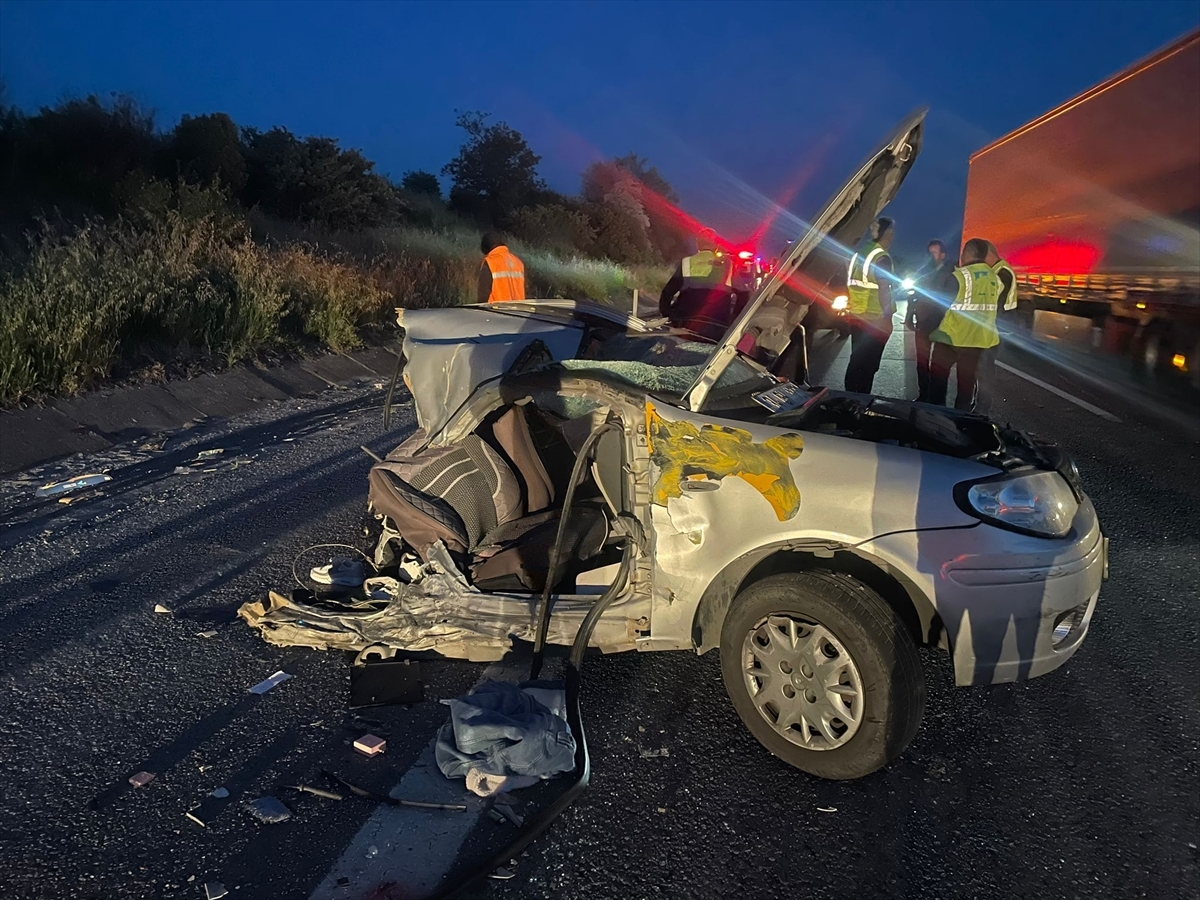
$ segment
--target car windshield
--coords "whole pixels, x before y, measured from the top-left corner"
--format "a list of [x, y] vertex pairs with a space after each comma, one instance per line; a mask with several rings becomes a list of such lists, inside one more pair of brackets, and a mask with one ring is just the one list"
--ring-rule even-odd
[[[696, 340], [692, 336], [669, 333], [647, 334], [618, 334], [598, 345], [588, 358], [562, 360], [562, 366], [573, 371], [602, 371], [646, 391], [680, 399], [698, 378], [713, 353], [714, 344]], [[765, 389], [775, 384], [775, 379], [740, 357], [728, 366], [714, 388], [723, 398]]]

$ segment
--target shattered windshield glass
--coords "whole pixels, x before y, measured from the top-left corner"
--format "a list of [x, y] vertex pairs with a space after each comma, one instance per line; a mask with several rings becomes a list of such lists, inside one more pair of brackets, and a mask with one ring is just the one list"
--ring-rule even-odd
[[[562, 360], [563, 367], [576, 372], [604, 372], [649, 392], [678, 397], [682, 397], [698, 377], [712, 354], [713, 345], [678, 334], [621, 334], [613, 337], [599, 345], [591, 358]], [[727, 368], [715, 387], [727, 396], [742, 392], [748, 393], [774, 385], [775, 379], [738, 357]]]

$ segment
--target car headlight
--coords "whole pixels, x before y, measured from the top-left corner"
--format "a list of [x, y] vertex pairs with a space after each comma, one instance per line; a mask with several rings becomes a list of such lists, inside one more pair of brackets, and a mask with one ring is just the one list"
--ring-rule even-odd
[[831, 305], [833, 310], [843, 310], [847, 308], [848, 304], [848, 297], [845, 295], [839, 295], [834, 297]]
[[1019, 532], [1045, 537], [1063, 537], [1069, 532], [1079, 504], [1064, 478], [1055, 471], [1025, 471], [958, 485], [956, 493], [960, 505], [967, 512], [993, 524]]

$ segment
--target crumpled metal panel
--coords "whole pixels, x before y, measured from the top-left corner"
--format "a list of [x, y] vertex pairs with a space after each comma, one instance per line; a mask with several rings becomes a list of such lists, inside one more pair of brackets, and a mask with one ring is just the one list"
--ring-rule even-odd
[[505, 373], [529, 345], [540, 339], [555, 360], [570, 358], [577, 354], [584, 329], [583, 323], [566, 320], [551, 321], [526, 314], [502, 313], [487, 307], [470, 307], [400, 311], [398, 320], [405, 330], [403, 353], [406, 361], [404, 381], [413, 397], [418, 423], [433, 439], [481, 383]]

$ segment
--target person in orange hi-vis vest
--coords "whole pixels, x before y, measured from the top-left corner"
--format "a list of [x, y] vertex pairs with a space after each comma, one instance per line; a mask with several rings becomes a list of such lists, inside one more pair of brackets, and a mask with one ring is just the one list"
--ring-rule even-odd
[[481, 245], [484, 258], [480, 268], [477, 294], [479, 303], [493, 303], [525, 299], [525, 283], [524, 266], [521, 260], [509, 250], [501, 236], [493, 231], [483, 234]]

